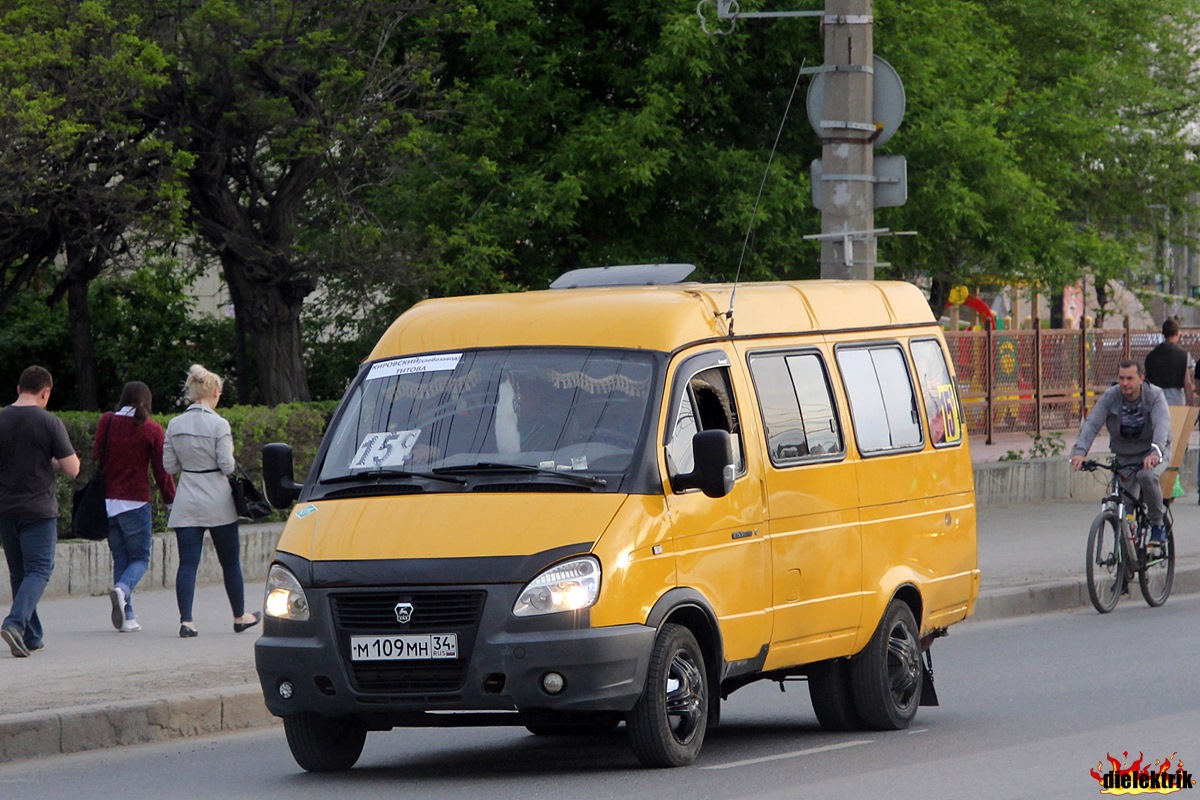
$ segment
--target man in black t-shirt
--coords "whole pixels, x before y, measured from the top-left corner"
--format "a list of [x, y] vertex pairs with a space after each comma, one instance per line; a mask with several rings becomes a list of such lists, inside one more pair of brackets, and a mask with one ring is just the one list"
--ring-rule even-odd
[[32, 366], [22, 372], [18, 386], [18, 399], [10, 406], [0, 410], [0, 537], [8, 567], [13, 598], [12, 609], [0, 625], [0, 636], [9, 646], [14, 657], [25, 657], [42, 648], [43, 630], [35, 610], [53, 571], [57, 529], [58, 506], [55, 491], [55, 470], [74, 478], [79, 473], [80, 463], [61, 420], [45, 410], [53, 383], [51, 373], [41, 366]]
[[1151, 350], [1145, 358], [1145, 380], [1150, 383], [1164, 390], [1169, 405], [1176, 406], [1186, 405], [1190, 394], [1192, 376], [1188, 370], [1188, 353], [1179, 345], [1180, 331], [1178, 323], [1173, 318], [1168, 318], [1163, 322], [1162, 329], [1164, 341]]

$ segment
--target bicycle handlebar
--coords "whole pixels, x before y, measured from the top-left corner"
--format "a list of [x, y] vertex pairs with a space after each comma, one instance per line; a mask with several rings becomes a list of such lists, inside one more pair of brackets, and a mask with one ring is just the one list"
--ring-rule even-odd
[[1107, 470], [1115, 474], [1123, 473], [1128, 477], [1137, 472], [1142, 467], [1136, 462], [1131, 462], [1120, 465], [1115, 457], [1106, 462], [1103, 462], [1091, 459], [1081, 462], [1080, 467], [1080, 471], [1094, 472], [1098, 469], [1102, 469]]

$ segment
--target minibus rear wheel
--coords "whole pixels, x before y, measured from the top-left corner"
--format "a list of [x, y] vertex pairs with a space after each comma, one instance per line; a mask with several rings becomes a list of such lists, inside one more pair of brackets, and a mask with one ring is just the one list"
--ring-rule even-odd
[[808, 686], [813, 709], [822, 728], [828, 731], [843, 731], [860, 730], [864, 727], [856, 708], [851, 684], [850, 661], [846, 659], [832, 659], [810, 665], [808, 669]]
[[304, 713], [282, 717], [287, 741], [294, 759], [300, 767], [309, 772], [330, 772], [347, 770], [354, 766], [362, 752], [367, 731], [365, 726], [355, 718], [349, 717], [330, 718], [311, 713]]
[[851, 685], [858, 713], [867, 729], [896, 730], [907, 728], [915, 718], [921, 697], [923, 669], [917, 623], [910, 607], [901, 600], [893, 598], [866, 648], [851, 660]]
[[632, 748], [643, 765], [650, 767], [676, 767], [692, 764], [700, 751], [707, 727], [709, 707], [709, 681], [702, 651], [694, 635], [687, 628], [677, 624], [667, 623], [658, 633], [650, 655], [646, 684], [641, 696], [626, 719]]

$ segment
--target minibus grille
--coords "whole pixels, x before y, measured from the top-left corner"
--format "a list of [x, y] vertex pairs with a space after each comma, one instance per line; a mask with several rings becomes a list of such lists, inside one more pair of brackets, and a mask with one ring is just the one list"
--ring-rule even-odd
[[[328, 598], [342, 651], [350, 670], [354, 687], [360, 692], [401, 695], [459, 691], [464, 683], [486, 596], [485, 591], [409, 591], [396, 589], [384, 591], [331, 593]], [[415, 633], [457, 633], [459, 652], [457, 659], [433, 660], [355, 661], [350, 658], [350, 636], [373, 635], [389, 636]], [[411, 616], [405, 624], [398, 621], [397, 606], [402, 606]]]
[[[330, 598], [336, 624], [340, 630], [347, 633], [370, 632], [447, 632], [477, 625], [482, 610], [485, 591], [444, 592], [407, 592], [395, 590], [387, 592], [332, 594]], [[407, 603], [412, 605], [412, 618], [406, 625], [397, 621], [396, 608], [397, 603]]]

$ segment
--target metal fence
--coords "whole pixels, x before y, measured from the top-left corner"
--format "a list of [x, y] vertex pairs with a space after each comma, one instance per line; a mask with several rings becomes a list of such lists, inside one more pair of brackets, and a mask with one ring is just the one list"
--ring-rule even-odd
[[[971, 436], [984, 437], [990, 444], [995, 433], [1021, 433], [1040, 435], [1046, 432], [1076, 430], [1098, 395], [1115, 382], [1119, 362], [1124, 359], [1143, 361], [1147, 352], [1162, 340], [1161, 332], [1125, 329], [1048, 329], [946, 332], [947, 342], [956, 370], [966, 424]], [[1184, 329], [1179, 343], [1196, 359], [1200, 354], [1200, 329]]]

